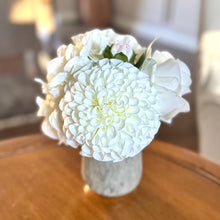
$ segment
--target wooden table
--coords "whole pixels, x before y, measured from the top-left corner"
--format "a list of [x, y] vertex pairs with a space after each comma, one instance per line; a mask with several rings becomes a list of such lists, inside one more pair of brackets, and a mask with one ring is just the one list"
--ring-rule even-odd
[[112, 220], [165, 219], [173, 220], [182, 219], [202, 219], [209, 220], [220, 219], [220, 166], [212, 163], [189, 151], [159, 141], [155, 141], [147, 148], [143, 152], [144, 166], [143, 177], [137, 189], [128, 195], [117, 198], [107, 198], [99, 196], [92, 192], [83, 181], [80, 174], [80, 160], [79, 151], [75, 150], [70, 147], [58, 146], [57, 142], [39, 134], [6, 140], [0, 142], [0, 219], [4, 220], [25, 219], [48, 219], [52, 220], [59, 219], [63, 219], [79, 220], [84, 219], [89, 220], [93, 219], [98, 220]]

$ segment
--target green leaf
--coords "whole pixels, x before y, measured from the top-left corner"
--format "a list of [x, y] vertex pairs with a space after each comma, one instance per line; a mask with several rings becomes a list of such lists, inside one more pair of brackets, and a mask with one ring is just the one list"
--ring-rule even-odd
[[113, 56], [111, 52], [111, 49], [112, 45], [111, 47], [107, 45], [103, 53], [104, 58], [108, 58], [109, 59], [113, 58]]
[[133, 51], [132, 57], [130, 58], [129, 63], [132, 63], [133, 64], [136, 56], [137, 54]]
[[113, 58], [121, 60], [125, 62], [128, 62], [128, 58], [127, 57], [124, 53], [121, 52], [116, 54], [115, 55]]
[[135, 65], [137, 68], [140, 68], [144, 62], [146, 57], [146, 50], [141, 56]]

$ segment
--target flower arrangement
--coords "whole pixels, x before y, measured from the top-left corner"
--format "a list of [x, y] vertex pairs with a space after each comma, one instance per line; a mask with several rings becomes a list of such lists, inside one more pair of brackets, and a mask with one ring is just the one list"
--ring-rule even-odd
[[100, 161], [120, 161], [128, 157], [135, 156], [152, 141], [159, 128], [162, 121], [171, 123], [173, 117], [180, 113], [189, 111], [189, 104], [182, 96], [190, 91], [189, 87], [191, 83], [190, 72], [186, 65], [179, 60], [174, 58], [170, 53], [157, 51], [152, 54], [151, 47], [153, 42], [146, 48], [140, 46], [134, 37], [127, 35], [119, 35], [110, 29], [104, 30], [95, 30], [72, 37], [73, 44], [63, 45], [57, 49], [57, 57], [49, 62], [47, 72], [47, 82], [37, 79], [42, 85], [42, 91], [46, 95], [45, 99], [37, 97], [36, 101], [39, 107], [38, 116], [43, 116], [42, 130], [48, 136], [74, 148], [81, 146], [81, 155], [88, 157], [92, 157]]

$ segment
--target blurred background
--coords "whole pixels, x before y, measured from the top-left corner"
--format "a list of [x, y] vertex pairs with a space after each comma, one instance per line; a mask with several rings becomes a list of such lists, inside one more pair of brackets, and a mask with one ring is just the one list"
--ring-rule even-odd
[[214, 0], [95, 0], [0, 0], [0, 139], [2, 139], [39, 132], [42, 119], [36, 117], [37, 107], [35, 103], [35, 97], [41, 94], [41, 87], [33, 81], [35, 77], [45, 78], [47, 62], [55, 56], [58, 45], [70, 43], [70, 36], [96, 28], [104, 28], [111, 27], [120, 33], [134, 35], [143, 46], [147, 46], [155, 37], [159, 37], [152, 50], [166, 50], [186, 63], [191, 71], [193, 83], [191, 87], [192, 93], [184, 97], [190, 102], [191, 110], [188, 114], [181, 114], [176, 117], [171, 125], [163, 124], [156, 138], [193, 150], [215, 162], [220, 163], [220, 41], [220, 0]]

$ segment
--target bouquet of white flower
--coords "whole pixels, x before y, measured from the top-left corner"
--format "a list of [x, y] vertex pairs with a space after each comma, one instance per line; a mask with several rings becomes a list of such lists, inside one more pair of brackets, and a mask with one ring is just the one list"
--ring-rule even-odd
[[42, 127], [43, 132], [50, 137], [75, 148], [81, 144], [81, 155], [88, 157], [92, 157], [100, 161], [120, 161], [128, 157], [135, 156], [152, 141], [160, 126], [161, 121], [170, 123], [173, 117], [179, 113], [189, 111], [189, 104], [182, 96], [190, 91], [189, 87], [191, 83], [190, 72], [186, 65], [178, 59], [176, 60], [170, 53], [156, 51], [151, 55], [151, 44], [148, 48], [144, 48], [139, 45], [134, 37], [127, 35], [121, 35], [117, 34], [111, 29], [101, 31], [96, 29], [92, 31], [72, 37], [73, 44], [64, 45], [59, 48], [57, 53], [58, 57], [50, 61], [48, 65], [47, 82], [37, 79], [42, 85], [42, 91], [46, 96], [45, 100], [37, 96], [37, 103], [39, 106], [38, 116], [44, 116]]

